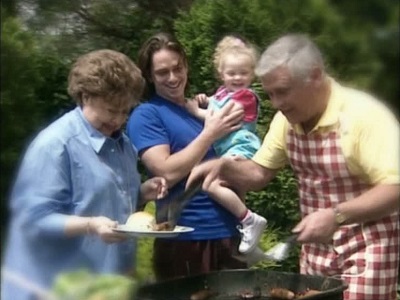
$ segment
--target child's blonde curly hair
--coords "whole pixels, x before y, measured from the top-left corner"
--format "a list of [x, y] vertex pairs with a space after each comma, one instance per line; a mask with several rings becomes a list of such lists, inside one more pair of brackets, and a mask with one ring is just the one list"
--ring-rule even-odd
[[256, 48], [248, 42], [240, 38], [233, 35], [227, 35], [219, 41], [216, 47], [214, 52], [213, 61], [216, 71], [220, 73], [222, 69], [225, 54], [243, 54], [249, 56], [253, 69], [254, 69], [259, 58], [259, 54]]

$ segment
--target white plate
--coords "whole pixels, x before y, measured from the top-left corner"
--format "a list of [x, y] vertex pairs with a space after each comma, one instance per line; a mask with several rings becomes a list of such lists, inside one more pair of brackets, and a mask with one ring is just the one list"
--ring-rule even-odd
[[145, 237], [162, 238], [166, 238], [175, 237], [182, 233], [184, 233], [194, 231], [194, 228], [190, 227], [180, 226], [179, 225], [175, 226], [174, 230], [166, 231], [141, 230], [136, 230], [126, 225], [119, 225], [118, 227], [113, 229], [115, 231], [120, 233], [124, 233], [130, 236], [135, 237]]

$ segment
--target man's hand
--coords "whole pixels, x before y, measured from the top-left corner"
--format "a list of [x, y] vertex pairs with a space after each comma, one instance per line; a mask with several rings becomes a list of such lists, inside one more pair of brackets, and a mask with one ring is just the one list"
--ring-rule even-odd
[[186, 187], [190, 186], [190, 185], [203, 177], [204, 181], [202, 186], [204, 190], [208, 190], [208, 189], [213, 181], [219, 178], [220, 173], [223, 165], [223, 158], [218, 158], [220, 159], [215, 159], [207, 161], [198, 165], [192, 169], [191, 173], [189, 175], [186, 185]]
[[302, 243], [327, 243], [331, 242], [334, 233], [337, 229], [337, 225], [335, 221], [334, 211], [330, 208], [326, 209], [322, 209], [314, 212], [304, 217], [295, 227], [292, 231], [299, 234], [297, 240]]

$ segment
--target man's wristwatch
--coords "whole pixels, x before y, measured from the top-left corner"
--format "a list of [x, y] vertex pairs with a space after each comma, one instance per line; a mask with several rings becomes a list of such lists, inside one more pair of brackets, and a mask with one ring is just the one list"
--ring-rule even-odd
[[347, 216], [342, 213], [337, 209], [339, 208], [334, 208], [335, 220], [336, 224], [340, 226], [341, 225], [342, 225], [348, 220]]

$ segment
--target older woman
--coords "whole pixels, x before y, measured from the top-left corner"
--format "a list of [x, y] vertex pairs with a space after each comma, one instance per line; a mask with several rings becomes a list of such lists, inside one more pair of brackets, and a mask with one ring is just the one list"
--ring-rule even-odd
[[121, 53], [110, 50], [99, 50], [84, 55], [77, 60], [69, 74], [68, 91], [77, 103], [77, 107], [60, 118], [41, 131], [28, 148], [19, 171], [11, 197], [11, 220], [2, 274], [1, 299], [36, 299], [31, 287], [46, 289], [50, 287], [56, 275], [61, 272], [84, 268], [97, 273], [128, 273], [134, 268], [135, 242], [112, 230], [120, 223], [124, 223], [140, 202], [155, 199], [166, 194], [166, 181], [158, 176], [140, 185], [140, 175], [137, 170], [137, 154], [126, 135], [121, 132], [121, 128], [130, 112], [142, 93], [144, 83], [141, 72], [129, 58]]
[[[184, 190], [186, 179], [193, 167], [203, 160], [212, 158], [216, 156], [212, 146], [215, 141], [226, 134], [241, 127], [239, 123], [243, 115], [243, 109], [231, 103], [218, 112], [207, 115], [204, 123], [189, 113], [186, 108], [185, 89], [187, 84], [188, 66], [185, 51], [176, 39], [168, 34], [160, 33], [151, 37], [143, 44], [139, 54], [138, 64], [146, 80], [148, 101], [135, 109], [128, 122], [128, 134], [138, 151], [144, 165], [152, 176], [163, 176], [172, 188], [168, 195], [172, 196]], [[207, 193], [201, 192], [195, 195], [184, 210], [177, 224], [196, 228], [193, 232], [183, 234], [173, 239], [156, 239], [154, 246], [154, 268], [157, 279], [162, 280], [181, 276], [197, 274], [225, 268], [236, 268], [246, 266], [232, 257], [238, 247], [239, 237], [237, 228], [238, 222], [234, 216], [210, 198]], [[165, 202], [157, 201], [158, 207]]]

